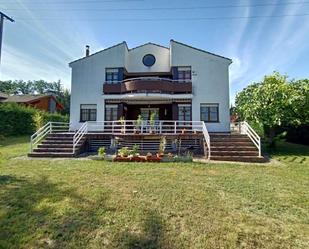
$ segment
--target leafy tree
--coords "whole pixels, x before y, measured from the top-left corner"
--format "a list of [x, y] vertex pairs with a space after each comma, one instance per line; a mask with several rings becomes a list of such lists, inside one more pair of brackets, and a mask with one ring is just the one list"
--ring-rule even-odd
[[293, 80], [292, 80], [289, 86], [290, 99], [291, 103], [289, 115], [290, 115], [289, 120], [290, 120], [289, 124], [294, 126], [298, 126], [309, 125], [309, 79], [302, 79], [297, 81]]
[[308, 97], [309, 89], [308, 80], [303, 80], [289, 83], [287, 75], [281, 75], [277, 72], [275, 72], [271, 75], [265, 76], [262, 82], [250, 85], [237, 95], [235, 102], [237, 112], [241, 119], [258, 124], [262, 126], [265, 134], [268, 139], [271, 146], [274, 146], [275, 128], [279, 126], [295, 124], [299, 125], [305, 122], [308, 122]]

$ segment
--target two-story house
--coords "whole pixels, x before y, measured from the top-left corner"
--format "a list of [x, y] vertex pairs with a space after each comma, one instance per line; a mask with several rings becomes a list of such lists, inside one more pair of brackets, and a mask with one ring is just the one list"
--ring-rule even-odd
[[155, 111], [157, 120], [167, 120], [204, 121], [209, 132], [230, 132], [229, 95], [229, 66], [232, 62], [231, 59], [189, 46], [171, 39], [169, 47], [149, 43], [129, 49], [125, 41], [121, 43], [92, 54], [91, 55], [87, 45], [85, 57], [74, 61], [69, 64], [72, 69], [71, 98], [71, 130], [77, 130], [84, 121], [106, 121], [117, 120], [122, 117], [128, 120], [136, 120], [139, 114], [145, 120], [149, 119], [150, 113]]

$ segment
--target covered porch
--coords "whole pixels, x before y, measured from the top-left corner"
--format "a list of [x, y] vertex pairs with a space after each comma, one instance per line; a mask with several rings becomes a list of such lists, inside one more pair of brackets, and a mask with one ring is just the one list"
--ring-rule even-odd
[[105, 99], [105, 110], [104, 121], [114, 121], [118, 120], [122, 118], [126, 120], [136, 120], [140, 117], [143, 121], [149, 120], [152, 113], [154, 114], [156, 121], [160, 120], [163, 121], [167, 120], [192, 121], [192, 107], [190, 98], [176, 99], [154, 98], [142, 99], [144, 98], [128, 98], [121, 99]]

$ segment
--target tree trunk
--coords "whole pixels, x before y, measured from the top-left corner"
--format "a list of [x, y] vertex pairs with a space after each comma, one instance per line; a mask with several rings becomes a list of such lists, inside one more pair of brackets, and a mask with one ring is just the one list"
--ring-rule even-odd
[[271, 148], [275, 148], [275, 129], [276, 128], [272, 127], [265, 126], [264, 129], [265, 134], [268, 140], [269, 146]]

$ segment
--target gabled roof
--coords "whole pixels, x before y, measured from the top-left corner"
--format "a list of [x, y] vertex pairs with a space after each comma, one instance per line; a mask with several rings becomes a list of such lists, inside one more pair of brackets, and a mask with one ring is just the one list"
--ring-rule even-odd
[[198, 51], [212, 55], [220, 58], [225, 59], [231, 62], [232, 64], [232, 59], [219, 55], [213, 53], [197, 48], [194, 47], [180, 42], [176, 41], [172, 39], [171, 38], [171, 42], [177, 43], [181, 45], [185, 46]]
[[59, 107], [63, 109], [64, 108], [62, 104], [56, 99], [54, 95], [50, 94], [40, 94], [38, 95], [16, 95], [8, 96], [8, 94], [6, 98], [0, 100], [0, 102], [5, 103], [27, 103], [29, 104], [35, 101], [37, 101], [43, 98], [50, 97], [48, 98], [53, 98], [56, 102]]
[[117, 44], [104, 49], [98, 51], [94, 53], [89, 55], [90, 56], [85, 56], [79, 59], [73, 61], [69, 63], [69, 67], [72, 63], [74, 63], [81, 60], [88, 58], [97, 54], [113, 48], [121, 45], [125, 44], [127, 48], [128, 48], [128, 47], [125, 41], [122, 42]]
[[149, 42], [144, 44], [143, 44], [133, 48], [127, 50], [129, 50], [129, 51], [140, 48], [141, 47], [148, 45], [152, 45], [167, 49], [169, 50], [169, 48], [155, 43]]
[[[122, 42], [107, 48], [101, 50], [89, 55], [73, 61], [69, 63], [69, 66], [71, 66], [71, 64], [77, 62], [95, 55], [99, 53], [103, 52], [121, 45], [125, 45], [128, 51], [131, 51], [147, 45], [152, 45], [167, 49], [169, 50], [170, 48], [154, 43], [150, 42], [143, 44], [133, 48], [129, 49], [126, 42], [124, 41]], [[205, 53], [221, 58], [225, 59], [231, 62], [233, 61], [229, 58], [218, 55], [201, 49], [193, 47], [189, 45], [176, 41], [172, 39], [171, 42], [174, 42], [179, 44], [193, 49], [201, 52]]]
[[30, 102], [41, 99], [41, 98], [49, 96], [50, 95], [11, 95], [13, 96], [9, 96], [4, 100], [1, 102], [8, 102], [25, 103]]

